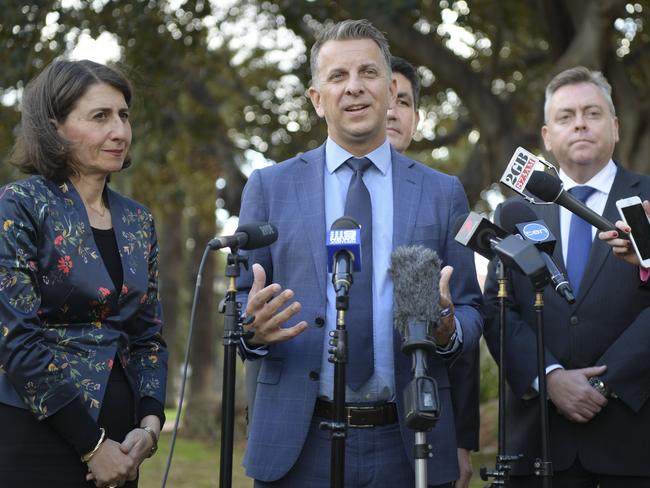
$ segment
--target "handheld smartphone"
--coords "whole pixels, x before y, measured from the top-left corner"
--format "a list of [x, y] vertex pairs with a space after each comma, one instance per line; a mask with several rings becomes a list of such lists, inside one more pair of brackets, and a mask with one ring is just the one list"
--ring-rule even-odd
[[630, 239], [635, 251], [643, 267], [650, 267], [650, 222], [642, 205], [642, 200], [637, 196], [617, 200], [616, 205], [622, 220], [631, 228]]

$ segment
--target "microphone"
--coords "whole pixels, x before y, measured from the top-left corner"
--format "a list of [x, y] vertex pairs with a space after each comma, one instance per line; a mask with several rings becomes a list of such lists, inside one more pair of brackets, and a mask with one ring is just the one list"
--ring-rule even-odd
[[243, 224], [239, 226], [233, 235], [216, 237], [212, 239], [208, 242], [208, 247], [212, 250], [217, 250], [226, 247], [233, 249], [251, 250], [267, 246], [275, 242], [278, 237], [278, 232], [276, 227], [270, 223], [260, 222], [250, 222], [252, 223]]
[[403, 401], [405, 408], [405, 423], [411, 429], [422, 432], [430, 430], [440, 417], [440, 407], [439, 394], [436, 381], [428, 375], [428, 356], [436, 349], [432, 334], [440, 318], [440, 309], [439, 305], [440, 293], [439, 285], [441, 261], [433, 250], [420, 246], [400, 246], [391, 253], [391, 265], [389, 271], [394, 287], [393, 297], [394, 305], [394, 326], [402, 338], [402, 351], [411, 355], [413, 378], [403, 389]]
[[553, 260], [551, 256], [555, 247], [556, 239], [543, 220], [538, 219], [533, 210], [522, 202], [514, 201], [510, 201], [503, 206], [501, 213], [501, 222], [507, 232], [514, 233], [518, 233], [525, 240], [533, 243], [540, 251], [542, 257], [550, 273], [550, 279], [556, 292], [571, 304], [575, 302], [575, 297], [572, 289], [567, 279], [559, 269]]
[[475, 252], [490, 260], [494, 258], [495, 254], [495, 246], [509, 235], [502, 229], [480, 215], [474, 212], [468, 214], [462, 215], [457, 218], [453, 228], [455, 232], [455, 240], [464, 246], [469, 248]]
[[457, 232], [455, 238], [457, 242], [491, 260], [497, 255], [502, 261], [504, 265], [516, 270], [529, 277], [535, 289], [540, 289], [548, 283], [549, 276], [547, 267], [540, 253], [534, 245], [506, 232], [485, 218], [474, 212], [470, 212], [466, 217], [460, 216], [456, 223]]
[[348, 294], [351, 285], [353, 281], [352, 276], [352, 271], [360, 271], [361, 267], [361, 236], [360, 225], [352, 218], [348, 216], [343, 216], [336, 220], [332, 225], [327, 237], [326, 245], [328, 253], [328, 272], [333, 273], [332, 280], [337, 298]]
[[607, 231], [616, 230], [621, 238], [630, 239], [627, 235], [618, 229], [609, 221], [589, 208], [563, 189], [563, 184], [559, 178], [543, 171], [547, 168], [552, 168], [558, 174], [553, 166], [537, 157], [522, 147], [517, 147], [502, 176], [500, 182], [536, 205], [540, 203], [532, 200], [531, 196], [536, 197], [544, 202], [558, 204], [580, 217], [601, 231]]
[[439, 303], [440, 293], [439, 286], [441, 262], [434, 250], [420, 246], [400, 246], [391, 253], [391, 266], [388, 272], [393, 281], [394, 289], [393, 297], [394, 303], [394, 327], [402, 337], [407, 337], [409, 333], [409, 324], [416, 322], [426, 324], [427, 336], [435, 328], [440, 317], [440, 310]]
[[526, 188], [530, 193], [546, 202], [554, 202], [580, 217], [593, 226], [602, 231], [608, 231], [615, 230], [622, 234], [611, 222], [592, 210], [568, 192], [564, 190], [562, 182], [558, 179], [544, 172], [538, 171], [534, 171], [531, 175]]
[[523, 195], [532, 174], [538, 171], [534, 168], [542, 168], [546, 165], [537, 157], [522, 147], [517, 147], [502, 176], [500, 182], [517, 192]]

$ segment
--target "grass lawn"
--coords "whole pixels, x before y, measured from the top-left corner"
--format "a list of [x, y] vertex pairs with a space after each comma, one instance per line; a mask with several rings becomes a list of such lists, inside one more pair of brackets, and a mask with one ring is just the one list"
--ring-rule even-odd
[[[172, 488], [213, 488], [218, 487], [220, 462], [219, 447], [219, 439], [209, 442], [188, 440], [178, 437], [167, 487]], [[172, 434], [164, 432], [160, 440], [158, 453], [142, 465], [139, 488], [160, 488], [164, 472]], [[235, 447], [233, 467], [233, 488], [252, 488], [252, 480], [245, 475], [241, 466], [244, 448], [244, 444], [240, 444]], [[486, 483], [479, 479], [479, 466], [482, 464], [490, 467], [494, 466], [494, 455], [486, 455], [480, 453], [472, 455], [475, 466], [475, 473], [470, 488], [482, 488]]]
[[[171, 488], [214, 488], [219, 486], [220, 456], [220, 440], [206, 442], [183, 439], [180, 435], [176, 441], [175, 451], [169, 476], [166, 487]], [[159, 449], [155, 456], [145, 461], [141, 469], [139, 488], [160, 488], [166, 465], [171, 441], [171, 433], [163, 431], [159, 443]], [[233, 465], [233, 488], [252, 488], [252, 480], [245, 476], [242, 465], [244, 445], [235, 446]]]

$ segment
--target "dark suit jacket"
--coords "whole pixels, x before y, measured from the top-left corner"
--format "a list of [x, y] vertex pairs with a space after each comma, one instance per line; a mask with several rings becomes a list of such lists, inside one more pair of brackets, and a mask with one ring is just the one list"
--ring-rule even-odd
[[[603, 411], [586, 424], [573, 423], [561, 416], [549, 401], [550, 432], [553, 467], [555, 471], [567, 469], [578, 456], [585, 468], [592, 472], [636, 476], [649, 476], [650, 428], [650, 407], [647, 401], [650, 394], [650, 290], [640, 285], [638, 268], [630, 265], [613, 255], [609, 246], [596, 237], [575, 304], [569, 305], [548, 286], [544, 291], [544, 319], [546, 350], [546, 366], [557, 362], [568, 370], [606, 364], [608, 368], [603, 378], [620, 399], [611, 399]], [[506, 365], [508, 383], [507, 400], [507, 449], [509, 453], [524, 453], [524, 459], [516, 464], [513, 472], [517, 474], [530, 473], [534, 458], [541, 456], [538, 398], [522, 399], [537, 376], [534, 301], [534, 292], [527, 278], [513, 271], [509, 288], [511, 303], [507, 314]], [[638, 195], [643, 199], [650, 197], [650, 178], [629, 172], [619, 166], [603, 215], [612, 222], [619, 219], [615, 203], [620, 198]], [[486, 285], [486, 338], [493, 356], [498, 359], [498, 309], [494, 263], [491, 264]], [[530, 205], [538, 216], [546, 222], [558, 240], [553, 258], [565, 274], [559, 225], [559, 207], [555, 205]]]
[[28, 408], [39, 418], [49, 417], [79, 395], [94, 419], [98, 415], [116, 353], [135, 393], [135, 400], [149, 395], [164, 405], [167, 351], [161, 335], [162, 316], [157, 287], [158, 271], [158, 249], [152, 216], [143, 206], [110, 190], [106, 190], [123, 269], [123, 284], [121, 290], [116, 290], [97, 248], [82, 200], [71, 183], [57, 184], [38, 176], [4, 186], [0, 191], [0, 272], [0, 371], [0, 402], [21, 408]]
[[[325, 152], [323, 146], [277, 165], [253, 172], [244, 190], [240, 222], [269, 221], [277, 226], [280, 237], [276, 243], [250, 253], [250, 264], [257, 262], [265, 268], [268, 280], [294, 290], [303, 307], [291, 323], [306, 320], [311, 327], [294, 339], [270, 346], [268, 355], [261, 360], [245, 462], [247, 474], [259, 480], [268, 481], [279, 479], [293, 466], [301, 451], [313, 413], [318, 390], [318, 379], [323, 352], [326, 291], [328, 285], [327, 270], [324, 180]], [[453, 241], [452, 228], [457, 216], [467, 211], [466, 197], [458, 180], [428, 168], [393, 151], [392, 160], [394, 203], [393, 248], [403, 245], [420, 244], [435, 250], [445, 264], [453, 265], [452, 292], [458, 318], [463, 327], [464, 345], [470, 351], [476, 348], [483, 327], [478, 310], [480, 299], [472, 252]], [[434, 447], [434, 457], [429, 463], [429, 481], [435, 485], [458, 477], [454, 421], [446, 363], [436, 354], [430, 360], [430, 373], [438, 382], [443, 413], [430, 440]], [[400, 351], [400, 338], [394, 333], [396, 392], [400, 420], [404, 418], [401, 392], [406, 382], [412, 378], [410, 358]], [[402, 424], [404, 447], [411, 458], [414, 435]], [[245, 274], [240, 281], [240, 299], [244, 299], [251, 282], [250, 274]]]

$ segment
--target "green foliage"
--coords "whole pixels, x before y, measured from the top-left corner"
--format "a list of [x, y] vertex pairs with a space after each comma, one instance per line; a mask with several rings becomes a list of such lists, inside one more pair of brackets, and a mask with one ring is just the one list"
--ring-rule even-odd
[[481, 0], [351, 1], [316, 0], [308, 2], [276, 0], [263, 3], [270, 10], [279, 10], [290, 27], [306, 39], [309, 47], [315, 29], [325, 23], [350, 18], [367, 18], [387, 34], [392, 52], [418, 65], [423, 78], [421, 130], [411, 153], [445, 171], [461, 176], [472, 205], [479, 201], [481, 190], [498, 179], [516, 147], [522, 145], [532, 150], [542, 150], [540, 134], [544, 85], [559, 71], [580, 64], [603, 71], [612, 84], [622, 129], [621, 141], [615, 157], [625, 165], [641, 172], [650, 172], [650, 109], [635, 102], [648, 99], [650, 83], [650, 37], [646, 31], [650, 9], [647, 1], [631, 3], [621, 0], [577, 0], [569, 2], [530, 2]]
[[480, 350], [480, 399], [481, 405], [487, 401], [498, 397], [498, 379], [499, 371], [496, 363], [489, 352], [484, 339], [481, 339]]
[[[134, 112], [136, 164], [123, 185], [134, 190], [135, 196], [164, 211], [173, 205], [191, 206], [212, 225], [215, 198], [222, 198], [221, 206], [237, 214], [249, 149], [277, 162], [322, 142], [326, 127], [317, 117], [305, 95], [309, 79], [307, 54], [317, 29], [325, 23], [348, 18], [366, 17], [387, 33], [393, 51], [418, 65], [423, 78], [422, 123], [411, 154], [463, 179], [472, 202], [479, 200], [481, 190], [498, 177], [517, 144], [540, 150], [539, 133], [543, 87], [553, 73], [577, 63], [604, 70], [612, 82], [622, 124], [621, 160], [639, 170], [649, 169], [650, 128], [648, 108], [624, 100], [631, 87], [647, 99], [650, 71], [647, 4], [613, 0], [523, 3], [515, 1], [342, 1], [237, 0], [223, 1], [116, 0], [109, 2], [80, 2], [78, 8], [58, 0], [44, 0], [29, 3], [8, 0], [0, 24], [0, 89], [5, 93], [18, 89], [56, 56], [65, 55], [82, 35], [114, 34], [121, 49], [121, 61], [133, 78], [140, 98]], [[0, 134], [0, 155], [9, 153], [16, 116], [4, 118]], [[217, 195], [213, 183], [218, 177], [227, 180], [227, 187]]]

